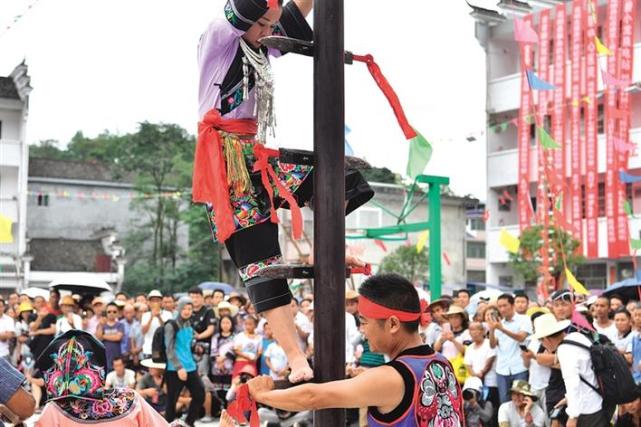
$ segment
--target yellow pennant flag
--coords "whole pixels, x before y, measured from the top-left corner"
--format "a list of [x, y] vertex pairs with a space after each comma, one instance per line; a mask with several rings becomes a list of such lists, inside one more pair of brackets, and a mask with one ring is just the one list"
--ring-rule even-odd
[[586, 96], [582, 98], [582, 102], [587, 103], [585, 104], [591, 105], [592, 103], [592, 101], [590, 97], [588, 96]]
[[575, 292], [584, 295], [589, 295], [589, 291], [578, 281], [569, 269], [565, 268], [565, 272], [566, 278], [569, 284]]
[[508, 251], [512, 253], [517, 253], [519, 249], [520, 245], [520, 240], [509, 233], [504, 229], [501, 229], [499, 240], [499, 243]]
[[601, 42], [599, 38], [595, 36], [595, 43], [597, 51], [599, 55], [612, 55], [612, 53], [607, 46], [606, 46]]
[[13, 243], [12, 226], [12, 220], [4, 215], [0, 214], [0, 243]]
[[420, 234], [418, 241], [416, 245], [416, 249], [419, 254], [422, 252], [428, 240], [429, 236], [429, 230], [427, 230]]

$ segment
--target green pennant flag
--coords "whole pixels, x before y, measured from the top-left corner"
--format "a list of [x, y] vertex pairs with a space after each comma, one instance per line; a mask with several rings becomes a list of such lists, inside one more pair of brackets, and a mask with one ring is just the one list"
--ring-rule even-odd
[[501, 132], [503, 132], [507, 131], [509, 124], [509, 122], [505, 122], [500, 125]]
[[631, 249], [636, 250], [637, 250], [641, 249], [641, 239], [630, 239], [630, 245]]
[[562, 195], [560, 195], [557, 199], [556, 201], [555, 208], [559, 211], [561, 211], [562, 201]]
[[416, 136], [411, 139], [410, 140], [409, 154], [407, 166], [407, 175], [413, 179], [415, 179], [418, 175], [422, 174], [430, 159], [432, 154], [432, 145], [418, 132], [416, 132]]
[[557, 149], [562, 147], [546, 132], [544, 128], [537, 127], [537, 132], [538, 136], [541, 146], [545, 149]]
[[625, 213], [629, 216], [633, 216], [633, 213], [632, 208], [628, 200], [625, 200], [624, 203], [624, 207]]

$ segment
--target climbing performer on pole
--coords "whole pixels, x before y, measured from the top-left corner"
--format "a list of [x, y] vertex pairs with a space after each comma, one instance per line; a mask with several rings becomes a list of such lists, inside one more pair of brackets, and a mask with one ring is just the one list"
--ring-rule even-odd
[[[313, 0], [292, 0], [283, 6], [282, 0], [228, 0], [214, 15], [213, 19], [200, 38], [198, 56], [200, 74], [199, 101], [199, 129], [194, 164], [192, 197], [194, 202], [205, 204], [214, 238], [225, 245], [236, 266], [257, 311], [265, 315], [277, 339], [287, 354], [291, 370], [289, 381], [296, 382], [312, 379], [313, 373], [299, 344], [290, 306], [292, 296], [286, 279], [271, 279], [258, 276], [261, 269], [282, 262], [278, 238], [278, 207], [291, 210], [293, 237], [300, 238], [303, 224], [300, 206], [313, 203], [313, 166], [281, 162], [278, 150], [269, 149], [265, 144], [268, 134], [273, 138], [275, 124], [274, 81], [269, 57], [279, 57], [282, 52], [261, 45], [260, 39], [273, 34], [311, 41], [314, 35], [305, 18], [312, 9]], [[358, 171], [346, 169], [346, 215], [373, 197], [373, 191]], [[361, 265], [360, 260], [347, 257], [347, 264]]]
[[419, 332], [419, 325], [428, 324], [427, 303], [420, 301], [416, 290], [410, 282], [398, 275], [391, 274], [374, 276], [365, 281], [359, 290], [359, 311], [362, 329], [370, 345], [371, 351], [387, 354], [392, 360], [385, 365], [369, 369], [353, 378], [319, 384], [305, 384], [282, 390], [274, 390], [274, 382], [267, 376], [258, 377], [248, 382], [248, 394], [252, 401], [276, 408], [290, 411], [317, 410], [331, 408], [357, 408], [368, 407], [368, 423], [369, 427], [382, 426], [424, 427], [429, 425], [453, 427], [464, 426], [463, 400], [460, 388], [451, 365], [447, 359], [422, 342]]

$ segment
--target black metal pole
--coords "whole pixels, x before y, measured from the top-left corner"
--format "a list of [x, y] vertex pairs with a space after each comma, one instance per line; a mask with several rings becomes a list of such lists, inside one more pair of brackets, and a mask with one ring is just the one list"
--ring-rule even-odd
[[[345, 378], [345, 314], [344, 305], [345, 277], [344, 136], [344, 42], [343, 0], [316, 0], [314, 6], [314, 151], [316, 160], [314, 178], [314, 257], [315, 269], [314, 294], [315, 298], [314, 353], [315, 378], [319, 383]], [[345, 409], [318, 410], [314, 414], [314, 425], [322, 427], [341, 427], [345, 425]]]

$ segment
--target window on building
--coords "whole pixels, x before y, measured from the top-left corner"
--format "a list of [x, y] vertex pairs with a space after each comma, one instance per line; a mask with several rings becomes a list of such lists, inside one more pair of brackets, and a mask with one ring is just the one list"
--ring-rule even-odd
[[505, 198], [500, 197], [498, 201], [498, 210], [501, 211], [507, 212], [511, 211], [511, 201], [509, 200], [503, 199]]
[[47, 194], [38, 194], [37, 197], [37, 205], [40, 206], [46, 207], [49, 206], [49, 195]]
[[597, 263], [595, 264], [585, 264], [578, 266], [576, 276], [577, 279], [589, 289], [600, 289], [605, 288], [607, 281], [607, 267], [605, 263]]
[[617, 263], [617, 281], [620, 281], [634, 277], [634, 266], [632, 262], [625, 261]]
[[0, 139], [2, 139], [2, 121], [0, 121]]
[[470, 228], [471, 230], [482, 231], [486, 229], [485, 225], [485, 221], [481, 218], [470, 218], [469, 220]]
[[346, 217], [346, 229], [355, 229], [376, 228], [382, 226], [382, 210], [379, 208], [365, 207], [361, 207], [352, 214]]
[[597, 114], [597, 130], [599, 134], [603, 134], [605, 131], [605, 123], [604, 104], [602, 100], [598, 105]]
[[468, 258], [476, 258], [485, 259], [485, 254], [486, 246], [485, 242], [467, 241], [467, 249], [466, 253]]
[[606, 205], [605, 194], [605, 183], [601, 182], [599, 183], [598, 184], [598, 216], [601, 217], [605, 216], [605, 209]]
[[467, 271], [467, 281], [470, 282], [482, 283], [486, 283], [486, 273], [485, 271], [477, 270], [479, 271], [473, 270], [469, 270], [471, 271]]
[[536, 144], [536, 127], [535, 123], [531, 123], [533, 124], [530, 124], [530, 144], [531, 146], [535, 146]]
[[555, 63], [554, 47], [555, 47], [554, 39], [552, 37], [549, 41], [549, 47], [548, 62], [551, 66], [552, 65]]
[[499, 276], [499, 286], [509, 287], [513, 287], [513, 277], [511, 276]]

